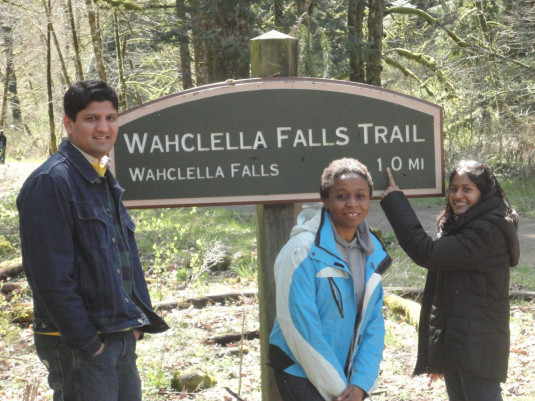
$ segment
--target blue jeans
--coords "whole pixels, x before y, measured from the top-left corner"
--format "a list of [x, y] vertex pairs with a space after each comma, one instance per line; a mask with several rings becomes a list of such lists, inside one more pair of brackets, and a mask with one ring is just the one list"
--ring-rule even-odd
[[324, 401], [324, 399], [308, 379], [291, 375], [279, 370], [275, 370], [274, 373], [275, 378], [280, 395], [283, 401]]
[[492, 381], [473, 375], [461, 370], [444, 371], [444, 377], [447, 391], [450, 401], [502, 401], [502, 399], [500, 383]]
[[141, 383], [136, 364], [136, 341], [133, 331], [129, 331], [100, 335], [105, 347], [99, 355], [90, 357], [85, 357], [63, 344], [59, 336], [35, 334], [34, 338], [38, 357], [48, 370], [48, 382], [50, 387], [54, 392], [53, 401], [141, 401]]

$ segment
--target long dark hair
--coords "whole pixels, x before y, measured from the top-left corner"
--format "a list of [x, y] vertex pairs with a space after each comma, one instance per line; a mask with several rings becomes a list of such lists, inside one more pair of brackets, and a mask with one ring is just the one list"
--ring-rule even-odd
[[453, 168], [449, 178], [449, 184], [446, 196], [446, 206], [437, 218], [437, 227], [440, 232], [445, 232], [457, 218], [449, 201], [449, 189], [456, 174], [460, 175], [465, 174], [477, 187], [481, 193], [480, 201], [490, 197], [495, 197], [500, 199], [502, 208], [506, 215], [506, 219], [511, 222], [517, 227], [519, 220], [519, 216], [515, 209], [511, 206], [505, 193], [492, 171], [488, 165], [474, 160], [460, 160]]

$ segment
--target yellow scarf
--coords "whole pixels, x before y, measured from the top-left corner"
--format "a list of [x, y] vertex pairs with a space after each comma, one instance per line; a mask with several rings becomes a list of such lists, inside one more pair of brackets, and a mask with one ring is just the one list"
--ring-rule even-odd
[[103, 177], [107, 169], [106, 164], [97, 162], [91, 164], [93, 167], [101, 177]]

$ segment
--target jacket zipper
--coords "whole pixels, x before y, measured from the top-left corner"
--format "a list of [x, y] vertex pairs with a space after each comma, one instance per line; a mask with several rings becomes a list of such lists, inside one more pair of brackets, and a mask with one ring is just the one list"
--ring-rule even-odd
[[332, 277], [328, 278], [332, 294], [335, 301], [337, 307], [342, 319], [344, 318], [343, 306], [343, 302], [341, 292], [339, 288]]

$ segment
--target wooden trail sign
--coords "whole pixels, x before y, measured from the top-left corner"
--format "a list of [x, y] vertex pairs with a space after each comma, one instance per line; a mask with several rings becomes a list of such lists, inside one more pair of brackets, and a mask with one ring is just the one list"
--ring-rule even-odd
[[319, 179], [323, 170], [332, 160], [344, 157], [356, 157], [369, 168], [375, 183], [374, 197], [378, 196], [388, 184], [385, 169], [390, 166], [399, 185], [408, 196], [440, 196], [444, 195], [442, 112], [441, 107], [419, 99], [377, 87], [339, 80], [289, 77], [283, 78], [249, 79], [218, 83], [180, 92], [137, 107], [120, 114], [120, 129], [112, 155], [112, 169], [121, 184], [126, 188], [124, 202], [127, 207], [152, 207], [239, 204], [261, 204], [318, 201]]

